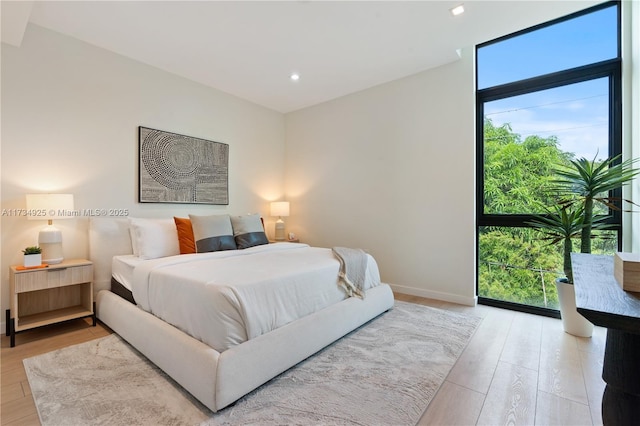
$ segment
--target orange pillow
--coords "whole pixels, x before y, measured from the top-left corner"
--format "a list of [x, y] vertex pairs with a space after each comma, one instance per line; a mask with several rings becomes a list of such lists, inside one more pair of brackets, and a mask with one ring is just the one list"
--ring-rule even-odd
[[178, 237], [180, 254], [189, 254], [196, 253], [196, 249], [194, 235], [192, 227], [191, 220], [187, 218], [183, 218], [173, 217], [176, 225]]

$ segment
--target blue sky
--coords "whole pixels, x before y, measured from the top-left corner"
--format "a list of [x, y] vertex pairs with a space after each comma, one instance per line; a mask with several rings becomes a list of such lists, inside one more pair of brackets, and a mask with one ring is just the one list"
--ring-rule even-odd
[[[478, 88], [484, 88], [613, 58], [617, 56], [616, 23], [617, 19], [615, 6], [583, 16], [533, 32], [480, 48], [478, 52]], [[563, 150], [575, 153], [579, 157], [593, 158], [598, 151], [600, 159], [608, 156], [608, 79], [599, 79], [492, 102], [485, 105], [485, 115], [497, 125], [509, 123], [514, 131], [525, 137], [534, 133], [544, 137], [553, 135], [557, 136]]]

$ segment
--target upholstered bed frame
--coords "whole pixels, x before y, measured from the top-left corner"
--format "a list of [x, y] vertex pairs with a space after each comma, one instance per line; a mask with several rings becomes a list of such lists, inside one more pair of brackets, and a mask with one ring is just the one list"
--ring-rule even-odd
[[91, 219], [89, 228], [90, 257], [94, 264], [94, 288], [97, 293], [97, 317], [148, 358], [211, 410], [218, 411], [358, 327], [393, 307], [394, 301], [389, 285], [383, 284], [367, 291], [365, 299], [350, 298], [222, 352], [217, 351], [153, 315], [146, 312], [109, 290], [111, 281], [111, 263], [113, 255], [128, 254], [132, 252], [127, 219]]

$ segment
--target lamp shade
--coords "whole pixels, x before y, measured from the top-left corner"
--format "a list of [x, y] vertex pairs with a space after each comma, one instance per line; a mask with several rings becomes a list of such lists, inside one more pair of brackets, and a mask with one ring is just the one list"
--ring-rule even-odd
[[289, 206], [289, 202], [283, 201], [285, 202], [271, 202], [270, 206], [271, 216], [274, 216], [285, 217], [289, 216], [290, 211]]
[[31, 220], [37, 220], [70, 219], [75, 217], [68, 213], [74, 209], [74, 201], [73, 194], [26, 194], [26, 206], [29, 213], [27, 217]]

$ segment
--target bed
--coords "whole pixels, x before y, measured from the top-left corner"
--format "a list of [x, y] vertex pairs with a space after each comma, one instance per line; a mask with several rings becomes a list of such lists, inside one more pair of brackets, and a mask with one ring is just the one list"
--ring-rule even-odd
[[[219, 410], [358, 327], [393, 307], [393, 295], [389, 286], [381, 283], [375, 260], [368, 255], [363, 298], [347, 296], [336, 284], [340, 264], [330, 250], [293, 243], [281, 243], [211, 253], [181, 254], [143, 260], [134, 252], [129, 219], [91, 218], [89, 229], [90, 257], [93, 262], [98, 318], [158, 366], [212, 411]], [[238, 278], [232, 287], [225, 284], [230, 277]], [[269, 300], [268, 310], [262, 303]]]

